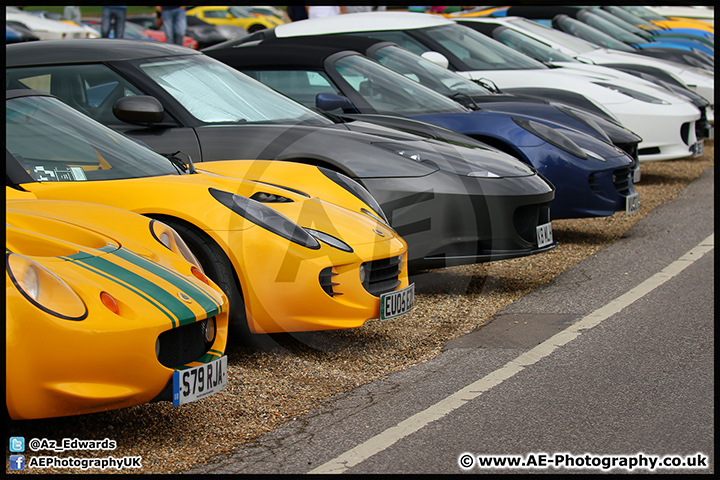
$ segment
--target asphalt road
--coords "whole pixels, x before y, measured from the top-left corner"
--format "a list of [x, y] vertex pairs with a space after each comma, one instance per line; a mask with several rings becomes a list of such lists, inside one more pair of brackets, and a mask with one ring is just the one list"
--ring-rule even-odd
[[[488, 325], [448, 343], [443, 353], [431, 361], [361, 387], [237, 450], [234, 454], [217, 458], [187, 473], [424, 473], [559, 472], [553, 461], [568, 469], [568, 462], [591, 469], [566, 471], [596, 473], [615, 462], [613, 472], [714, 473], [714, 168], [710, 169], [686, 188], [683, 195], [651, 212], [620, 239], [501, 311]], [[505, 455], [531, 464], [526, 469], [481, 469], [479, 461], [495, 461]], [[671, 454], [702, 468], [651, 469], [652, 463]]]

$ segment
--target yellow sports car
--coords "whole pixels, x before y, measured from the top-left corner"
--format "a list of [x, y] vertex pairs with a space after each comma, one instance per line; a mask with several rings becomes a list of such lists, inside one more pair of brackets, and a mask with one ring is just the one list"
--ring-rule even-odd
[[227, 383], [227, 361], [224, 355], [228, 328], [228, 302], [222, 291], [206, 277], [178, 235], [166, 224], [123, 210], [89, 203], [51, 200], [17, 199], [32, 196], [6, 187], [6, 407], [12, 419], [33, 419], [93, 413], [161, 400], [173, 401], [177, 406], [221, 391]]
[[185, 15], [194, 16], [208, 23], [216, 25], [231, 25], [241, 27], [250, 33], [267, 28], [272, 28], [285, 22], [276, 17], [252, 13], [247, 7], [241, 6], [198, 6], [187, 10]]
[[406, 244], [389, 226], [378, 204], [358, 183], [336, 172], [308, 165], [268, 161], [236, 161], [204, 162], [196, 168], [181, 153], [164, 157], [72, 109], [48, 93], [30, 90], [6, 90], [7, 184], [30, 192], [42, 199], [81, 200], [124, 208], [160, 220], [175, 229], [183, 238], [208, 275], [227, 293], [230, 304], [231, 325], [255, 333], [265, 333], [354, 328], [373, 318], [388, 319], [407, 313], [412, 306], [414, 286], [408, 284]]

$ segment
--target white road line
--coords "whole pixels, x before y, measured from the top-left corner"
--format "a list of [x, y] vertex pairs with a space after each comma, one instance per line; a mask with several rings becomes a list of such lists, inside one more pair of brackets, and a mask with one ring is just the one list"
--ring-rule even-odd
[[332, 473], [341, 473], [389, 447], [404, 437], [408, 436], [434, 421], [442, 418], [466, 403], [478, 397], [491, 388], [498, 385], [521, 371], [527, 366], [534, 364], [554, 351], [623, 309], [675, 276], [714, 248], [714, 234], [712, 234], [671, 264], [639, 285], [528, 351], [522, 354], [499, 369], [449, 396], [423, 411], [412, 416], [309, 472], [325, 474]]

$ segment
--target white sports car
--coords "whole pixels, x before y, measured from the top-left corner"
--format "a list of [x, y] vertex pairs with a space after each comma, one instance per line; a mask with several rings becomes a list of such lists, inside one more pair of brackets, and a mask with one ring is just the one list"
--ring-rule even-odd
[[[703, 71], [697, 73], [687, 70], [687, 66], [650, 57], [650, 62], [645, 61], [648, 57], [614, 50], [598, 49], [590, 43], [588, 50], [606, 52], [606, 65], [601, 63], [603, 58], [593, 61], [576, 54], [567, 54], [551, 39], [555, 36], [560, 37], [563, 42], [579, 51], [586, 48], [582, 45], [578, 46], [577, 37], [569, 36], [563, 39], [566, 33], [543, 26], [528, 19], [513, 16], [497, 18], [459, 18], [454, 21], [474, 29], [508, 46], [550, 66], [583, 70], [588, 72], [616, 75], [620, 72], [621, 78], [642, 78], [662, 86], [689, 100], [702, 111], [702, 119], [696, 123], [698, 139], [713, 138], [714, 108], [709, 98], [714, 101], [714, 75]], [[688, 72], [688, 81], [694, 81], [693, 88], [689, 87], [676, 73]], [[699, 82], [702, 86], [704, 97], [697, 92]], [[612, 63], [618, 53], [623, 62]], [[547, 36], [542, 36], [535, 32], [543, 33], [547, 31]], [[669, 68], [662, 68], [664, 63], [669, 64]], [[580, 38], [581, 43], [587, 43]]]
[[[582, 39], [558, 30], [551, 28], [521, 17], [504, 17], [500, 18], [463, 18], [462, 21], [492, 22], [504, 25], [544, 43], [550, 47], [585, 63], [615, 67], [625, 65], [642, 65], [660, 69], [677, 78], [691, 89], [708, 100], [714, 110], [714, 75], [704, 70], [656, 58], [599, 47]], [[709, 112], [708, 118], [712, 119]]]
[[473, 80], [489, 81], [508, 93], [522, 93], [528, 89], [543, 90], [550, 96], [559, 91], [568, 91], [582, 94], [598, 108], [643, 138], [640, 146], [640, 160], [663, 160], [681, 158], [696, 154], [702, 147], [695, 134], [695, 123], [701, 116], [699, 110], [691, 103], [640, 79], [630, 81], [607, 75], [601, 75], [578, 70], [552, 69], [496, 41], [446, 18], [433, 15], [399, 12], [373, 12], [327, 17], [282, 25], [244, 37], [239, 42], [244, 43], [274, 36], [279, 38], [303, 35], [345, 33], [374, 37], [393, 42], [417, 54], [422, 54], [431, 51], [439, 52], [447, 58], [451, 69]]

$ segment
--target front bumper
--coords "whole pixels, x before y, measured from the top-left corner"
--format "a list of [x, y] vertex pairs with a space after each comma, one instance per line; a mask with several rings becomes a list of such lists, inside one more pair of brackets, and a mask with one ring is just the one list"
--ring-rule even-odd
[[424, 177], [360, 179], [381, 205], [394, 229], [407, 241], [410, 269], [435, 268], [519, 257], [543, 252], [552, 249], [554, 245], [538, 248], [535, 226], [550, 222], [550, 205], [555, 193], [554, 188], [539, 175], [503, 178], [471, 178], [438, 171]]

